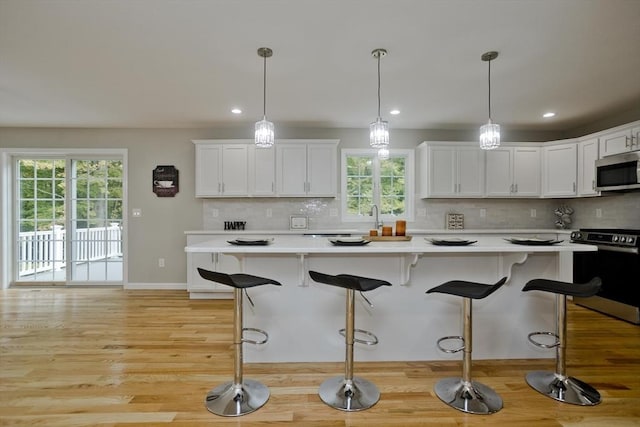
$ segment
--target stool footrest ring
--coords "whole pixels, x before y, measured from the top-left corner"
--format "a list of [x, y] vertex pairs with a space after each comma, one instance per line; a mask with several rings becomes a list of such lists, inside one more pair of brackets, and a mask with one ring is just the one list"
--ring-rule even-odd
[[[464, 350], [465, 346], [465, 341], [463, 337], [461, 336], [446, 336], [437, 340], [437, 345], [438, 349], [446, 353], [456, 353], [461, 351]], [[442, 341], [443, 342], [448, 340], [456, 340], [461, 341], [462, 345], [458, 348], [452, 349], [446, 348], [441, 345]]]
[[[354, 329], [354, 333], [359, 333], [367, 336], [371, 338], [370, 340], [355, 338], [354, 336], [354, 342], [371, 346], [373, 345], [377, 345], [379, 341], [376, 335], [368, 331], [360, 329]], [[339, 330], [339, 334], [343, 336], [344, 337], [346, 333], [346, 329], [344, 328]]]
[[[547, 349], [554, 348], [560, 345], [559, 338], [557, 334], [553, 332], [545, 331], [540, 331], [536, 332], [532, 332], [528, 334], [528, 338], [529, 342], [530, 342], [536, 346]], [[551, 336], [555, 338], [555, 342], [551, 344], [547, 344], [537, 341], [533, 337], [535, 336]]]
[[263, 330], [255, 328], [243, 328], [243, 332], [248, 331], [256, 333], [264, 336], [264, 339], [260, 340], [253, 340], [245, 338], [244, 337], [244, 333], [243, 335], [242, 342], [256, 345], [260, 345], [264, 344], [268, 341], [269, 337], [267, 332]]

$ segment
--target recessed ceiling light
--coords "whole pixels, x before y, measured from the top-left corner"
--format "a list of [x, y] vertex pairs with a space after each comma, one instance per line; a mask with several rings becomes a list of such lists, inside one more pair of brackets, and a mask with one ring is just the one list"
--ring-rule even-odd
[[546, 112], [548, 113], [544, 113], [543, 116], [545, 118], [550, 118], [555, 116], [557, 114], [554, 112]]
[[238, 108], [234, 108], [230, 111], [234, 114], [241, 114], [242, 112], [242, 110]]
[[390, 114], [393, 115], [398, 115], [400, 114], [400, 110], [396, 109], [394, 109], [390, 111]]

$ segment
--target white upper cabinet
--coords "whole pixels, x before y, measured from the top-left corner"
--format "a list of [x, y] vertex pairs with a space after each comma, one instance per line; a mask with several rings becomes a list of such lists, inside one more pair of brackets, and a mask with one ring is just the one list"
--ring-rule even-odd
[[547, 146], [543, 147], [543, 197], [572, 197], [577, 195], [577, 159], [578, 145], [575, 141], [563, 144]]
[[193, 141], [196, 147], [195, 178], [195, 197], [235, 197], [248, 195], [248, 148], [246, 144], [236, 143], [225, 143], [221, 141], [214, 142], [206, 140]]
[[261, 197], [275, 196], [276, 192], [275, 184], [276, 174], [275, 148], [258, 148], [252, 143], [249, 149], [249, 191], [252, 196]]
[[459, 197], [482, 197], [484, 193], [484, 152], [475, 146], [457, 146], [453, 144], [424, 143], [419, 146], [418, 151], [420, 164], [419, 187], [420, 198], [433, 197], [452, 198]]
[[278, 196], [291, 197], [335, 197], [337, 193], [337, 140], [313, 140], [302, 142], [291, 140], [280, 142], [276, 141], [276, 172], [277, 192]]
[[578, 143], [578, 196], [595, 196], [599, 195], [599, 192], [595, 190], [596, 183], [595, 162], [598, 158], [598, 138], [591, 138]]
[[635, 126], [626, 127], [607, 133], [602, 134], [599, 139], [600, 158], [616, 154], [632, 151], [640, 150], [640, 125], [636, 124]]
[[486, 151], [486, 195], [490, 197], [539, 197], [541, 193], [540, 176], [541, 172], [540, 147], [506, 147]]

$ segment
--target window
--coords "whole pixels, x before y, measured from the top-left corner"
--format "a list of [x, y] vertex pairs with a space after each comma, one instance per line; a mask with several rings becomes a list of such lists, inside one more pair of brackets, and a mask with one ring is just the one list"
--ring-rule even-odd
[[367, 150], [345, 149], [342, 153], [342, 192], [342, 218], [346, 221], [363, 221], [369, 219], [373, 204], [378, 206], [381, 219], [392, 220], [398, 219], [413, 220], [413, 150], [391, 150], [389, 158], [384, 160], [378, 158], [376, 150]]

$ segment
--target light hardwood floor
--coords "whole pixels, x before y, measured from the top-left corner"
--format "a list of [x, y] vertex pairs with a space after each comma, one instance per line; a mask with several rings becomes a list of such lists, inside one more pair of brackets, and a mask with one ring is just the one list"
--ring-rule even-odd
[[117, 289], [12, 289], [0, 292], [0, 425], [51, 426], [119, 426], [154, 425], [201, 426], [222, 424], [241, 426], [543, 426], [640, 426], [640, 327], [569, 304], [569, 334], [568, 373], [591, 384], [601, 392], [604, 401], [596, 407], [583, 407], [559, 403], [534, 392], [524, 381], [525, 372], [532, 369], [554, 369], [553, 360], [509, 360], [475, 361], [473, 373], [475, 378], [494, 388], [504, 399], [504, 409], [493, 415], [468, 415], [445, 406], [433, 393], [434, 384], [442, 377], [460, 375], [460, 362], [424, 361], [408, 362], [356, 363], [355, 373], [377, 383], [382, 395], [377, 405], [364, 412], [346, 413], [327, 407], [317, 396], [318, 385], [327, 377], [343, 373], [341, 363], [249, 364], [245, 365], [245, 376], [257, 379], [269, 386], [272, 396], [264, 407], [251, 414], [236, 418], [217, 417], [205, 409], [203, 399], [209, 389], [232, 378], [233, 364], [230, 342], [232, 337], [232, 305], [230, 301], [190, 300], [182, 291], [125, 291]]

